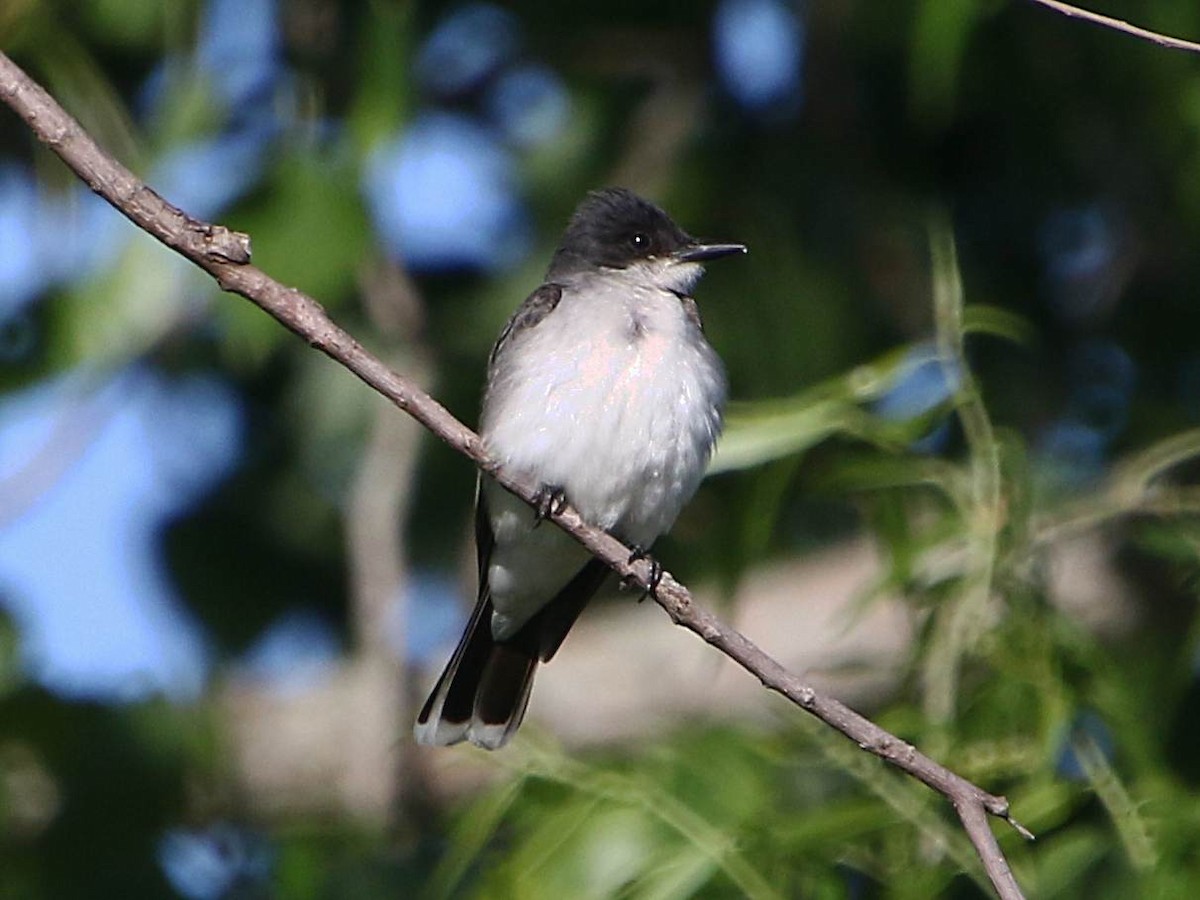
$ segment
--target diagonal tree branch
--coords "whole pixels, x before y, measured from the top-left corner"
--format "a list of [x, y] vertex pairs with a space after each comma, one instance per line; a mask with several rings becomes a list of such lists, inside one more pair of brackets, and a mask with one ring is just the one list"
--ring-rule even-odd
[[1069, 17], [1088, 22], [1153, 43], [1168, 49], [1176, 49], [1194, 53], [1200, 53], [1200, 43], [1166, 35], [1137, 26], [1125, 21], [1077, 7], [1058, 0], [1030, 0], [1034, 3]]
[[[50, 147], [87, 185], [140, 228], [211, 274], [223, 289], [245, 297], [398, 406], [520, 498], [535, 506], [540, 485], [507, 471], [487, 455], [482, 440], [431, 397], [368, 352], [328, 317], [321, 305], [303, 293], [280, 284], [250, 264], [249, 237], [220, 226], [198, 221], [167, 202], [108, 154], [52, 98], [5, 55], [0, 52], [0, 99], [17, 113], [39, 139]], [[1004, 819], [1028, 840], [1034, 836], [1011, 817], [1006, 798], [986, 792], [836, 700], [818, 693], [739, 633], [696, 604], [688, 590], [665, 572], [654, 596], [675, 623], [689, 629], [754, 675], [764, 686], [780, 694], [870, 752], [917, 779], [950, 800], [983, 863], [987, 875], [1001, 900], [1018, 900], [1023, 896], [987, 820], [988, 814]], [[648, 589], [651, 572], [650, 560], [631, 561], [631, 550], [605, 532], [589, 526], [568, 506], [550, 518], [619, 574]]]

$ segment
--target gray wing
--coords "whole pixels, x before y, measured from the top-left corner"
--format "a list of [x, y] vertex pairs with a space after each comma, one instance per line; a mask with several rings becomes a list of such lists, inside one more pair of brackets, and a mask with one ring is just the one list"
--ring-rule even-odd
[[562, 296], [563, 290], [561, 285], [553, 283], [544, 283], [529, 295], [508, 321], [492, 349], [489, 359], [489, 372], [495, 365], [496, 361], [511, 338], [523, 331], [534, 327], [556, 308]]
[[[545, 663], [552, 657], [586, 604], [609, 575], [609, 568], [599, 560], [591, 559], [540, 611], [535, 614], [511, 637], [503, 643]], [[498, 339], [489, 359], [489, 386], [494, 382], [497, 362], [515, 337], [539, 324], [557, 307], [563, 295], [565, 286], [549, 281], [536, 289], [521, 305], [509, 320]], [[484, 492], [480, 488], [477, 492], [476, 519], [475, 523], [479, 580], [481, 587], [480, 601], [484, 603], [488, 569], [494, 543]]]

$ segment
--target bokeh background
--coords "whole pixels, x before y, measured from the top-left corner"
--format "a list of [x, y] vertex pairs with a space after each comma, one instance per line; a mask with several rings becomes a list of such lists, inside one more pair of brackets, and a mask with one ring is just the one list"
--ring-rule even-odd
[[[419, 3], [374, 0], [2, 0], [0, 43], [112, 152], [180, 208], [251, 233], [256, 264], [316, 297], [362, 341], [473, 424], [487, 351], [510, 311], [536, 285], [566, 217], [587, 189], [622, 183], [659, 201], [693, 234], [748, 243], [749, 257], [714, 265], [698, 292], [709, 335], [728, 364], [735, 403], [713, 474], [657, 553], [669, 569], [787, 664], [992, 791], [1007, 793], [1037, 844], [996, 825], [1018, 877], [1033, 897], [1190, 897], [1200, 892], [1200, 660], [1195, 612], [1200, 572], [1200, 435], [1200, 61], [1011, 0]], [[340, 369], [130, 226], [73, 179], [6, 108], [0, 115], [0, 895], [16, 898], [733, 897], [973, 897], [987, 894], [970, 848], [945, 804], [763, 691], [648, 604], [618, 594], [598, 603], [541, 677], [523, 738], [503, 753], [413, 748], [411, 711], [446, 658], [470, 602], [472, 468]], [[1200, 38], [1195, 0], [1094, 1], [1091, 6], [1176, 35]]]

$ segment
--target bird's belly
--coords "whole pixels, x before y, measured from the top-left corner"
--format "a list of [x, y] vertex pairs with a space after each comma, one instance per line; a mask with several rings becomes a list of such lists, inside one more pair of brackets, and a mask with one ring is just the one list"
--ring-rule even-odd
[[532, 473], [544, 483], [562, 487], [568, 499], [590, 523], [613, 532], [627, 542], [647, 546], [668, 527], [700, 481], [718, 431], [724, 378], [708, 347], [698, 348], [665, 334], [649, 333], [633, 338], [623, 335], [595, 340], [570, 352], [554, 352], [547, 362], [524, 376], [485, 436], [491, 450], [505, 462]]

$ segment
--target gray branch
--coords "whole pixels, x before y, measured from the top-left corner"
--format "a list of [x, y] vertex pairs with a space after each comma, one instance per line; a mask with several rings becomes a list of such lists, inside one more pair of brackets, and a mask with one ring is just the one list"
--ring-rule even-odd
[[1034, 4], [1039, 5], [1071, 18], [1087, 22], [1155, 44], [1161, 47], [1193, 53], [1200, 53], [1200, 43], [1167, 35], [1134, 25], [1126, 21], [1087, 10], [1056, 0], [1031, 0]]

